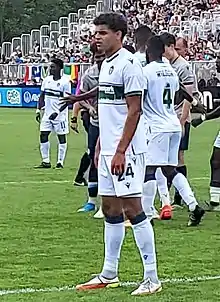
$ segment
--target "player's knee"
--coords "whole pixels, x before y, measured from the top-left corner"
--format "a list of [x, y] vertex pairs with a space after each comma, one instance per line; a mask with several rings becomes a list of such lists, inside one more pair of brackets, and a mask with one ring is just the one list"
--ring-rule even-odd
[[49, 132], [41, 132], [40, 135], [40, 143], [47, 143], [49, 139]]
[[[108, 218], [111, 217], [112, 217], [112, 218], [121, 216], [122, 210], [122, 208], [116, 204], [114, 204], [116, 203], [112, 204], [110, 199], [109, 201], [107, 197], [104, 201], [102, 198], [102, 210], [104, 215], [108, 222]], [[123, 221], [124, 219], [124, 214], [123, 216]]]
[[58, 135], [58, 139], [60, 144], [65, 144], [66, 142], [66, 135]]
[[143, 211], [141, 203], [141, 198], [134, 198], [134, 202], [130, 202], [130, 199], [129, 201], [125, 203], [124, 208], [124, 212], [126, 217], [131, 221], [132, 224], [133, 224], [137, 224], [135, 222], [133, 223], [132, 222], [132, 221], [136, 221], [135, 220]]
[[114, 215], [105, 214], [105, 212], [103, 212], [105, 216], [105, 220], [107, 223], [114, 224], [123, 223], [124, 221], [124, 214], [122, 213], [119, 214], [114, 216]]

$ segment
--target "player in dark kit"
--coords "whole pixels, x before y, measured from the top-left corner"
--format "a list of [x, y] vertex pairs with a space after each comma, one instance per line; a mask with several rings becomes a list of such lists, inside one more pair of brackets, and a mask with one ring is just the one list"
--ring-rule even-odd
[[[212, 154], [210, 160], [211, 175], [210, 184], [210, 203], [208, 203], [208, 209], [212, 211], [220, 211], [220, 130], [219, 132], [214, 143]], [[220, 107], [219, 105], [216, 109], [204, 115], [201, 115], [199, 118], [192, 120], [192, 126], [196, 128], [197, 127], [205, 121], [210, 120], [216, 119], [220, 117]]]

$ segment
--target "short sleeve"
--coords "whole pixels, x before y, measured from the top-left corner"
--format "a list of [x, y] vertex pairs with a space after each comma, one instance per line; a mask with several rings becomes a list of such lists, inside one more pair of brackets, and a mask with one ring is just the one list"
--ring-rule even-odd
[[84, 92], [88, 92], [90, 89], [90, 83], [88, 74], [85, 74], [82, 78], [80, 84], [80, 91]]
[[138, 61], [137, 59], [131, 58], [127, 60], [125, 67], [124, 65], [123, 74], [123, 78], [124, 90], [125, 96], [142, 96], [143, 90], [144, 90], [143, 77], [143, 71], [141, 65]]
[[42, 83], [41, 88], [41, 92], [44, 92], [45, 91], [45, 87], [47, 82], [47, 78], [45, 78]]
[[179, 70], [179, 71], [178, 75], [181, 82], [185, 85], [193, 85], [194, 83], [195, 78], [193, 72], [191, 68], [188, 64], [184, 64], [184, 66], [183, 64]]

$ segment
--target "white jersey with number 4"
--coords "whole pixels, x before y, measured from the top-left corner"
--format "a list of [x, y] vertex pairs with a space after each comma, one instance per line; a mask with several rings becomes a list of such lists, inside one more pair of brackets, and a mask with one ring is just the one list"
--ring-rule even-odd
[[44, 80], [41, 87], [41, 91], [44, 92], [45, 110], [44, 114], [43, 119], [46, 119], [54, 112], [59, 113], [59, 116], [58, 115], [57, 119], [67, 119], [68, 121], [68, 107], [61, 113], [58, 112], [61, 106], [60, 101], [60, 97], [64, 97], [67, 93], [71, 93], [71, 86], [70, 82], [68, 78], [64, 76], [60, 79], [56, 81], [53, 78], [53, 76], [47, 76]]
[[176, 73], [169, 63], [153, 61], [145, 67], [143, 69], [146, 90], [144, 100], [144, 117], [147, 121], [150, 127], [151, 132], [172, 132], [181, 131], [181, 126], [178, 118], [174, 109], [174, 100], [175, 94], [179, 89], [179, 81], [178, 77]]
[[[140, 63], [136, 57], [124, 48], [121, 49], [103, 62], [102, 65], [99, 77], [99, 95], [98, 104], [100, 133], [101, 155], [114, 155], [117, 147], [122, 136], [125, 123], [128, 113], [128, 109], [126, 101], [126, 96], [142, 96], [144, 87], [143, 75], [143, 71]], [[141, 117], [131, 143], [128, 148], [127, 153], [134, 154], [140, 154], [146, 152], [144, 123], [143, 116]]]

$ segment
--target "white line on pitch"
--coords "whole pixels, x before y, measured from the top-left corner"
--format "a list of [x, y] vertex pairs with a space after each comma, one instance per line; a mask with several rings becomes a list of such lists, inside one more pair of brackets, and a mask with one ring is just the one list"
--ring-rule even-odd
[[[59, 184], [70, 183], [73, 181], [69, 180], [50, 180], [42, 181], [44, 180], [34, 181], [29, 180], [31, 181], [26, 180], [28, 181], [10, 181], [0, 182], [0, 185], [12, 185], [29, 184]], [[208, 180], [209, 180], [209, 177], [201, 177], [199, 178], [191, 178], [190, 181]]]
[[[70, 285], [70, 286], [55, 287], [47, 288], [28, 288], [18, 289], [4, 290], [0, 290], [0, 296], [18, 294], [24, 294], [39, 293], [54, 292], [58, 292], [71, 291], [75, 290], [75, 286]], [[220, 279], [220, 275], [215, 275], [217, 276], [206, 276], [192, 277], [186, 278], [188, 277], [180, 278], [171, 278], [162, 280], [162, 283], [172, 283], [170, 284], [179, 283], [186, 283], [205, 282], [209, 281], [218, 280]], [[126, 282], [122, 282], [121, 285], [123, 287], [137, 286], [140, 284], [137, 282], [133, 282], [130, 281]]]

